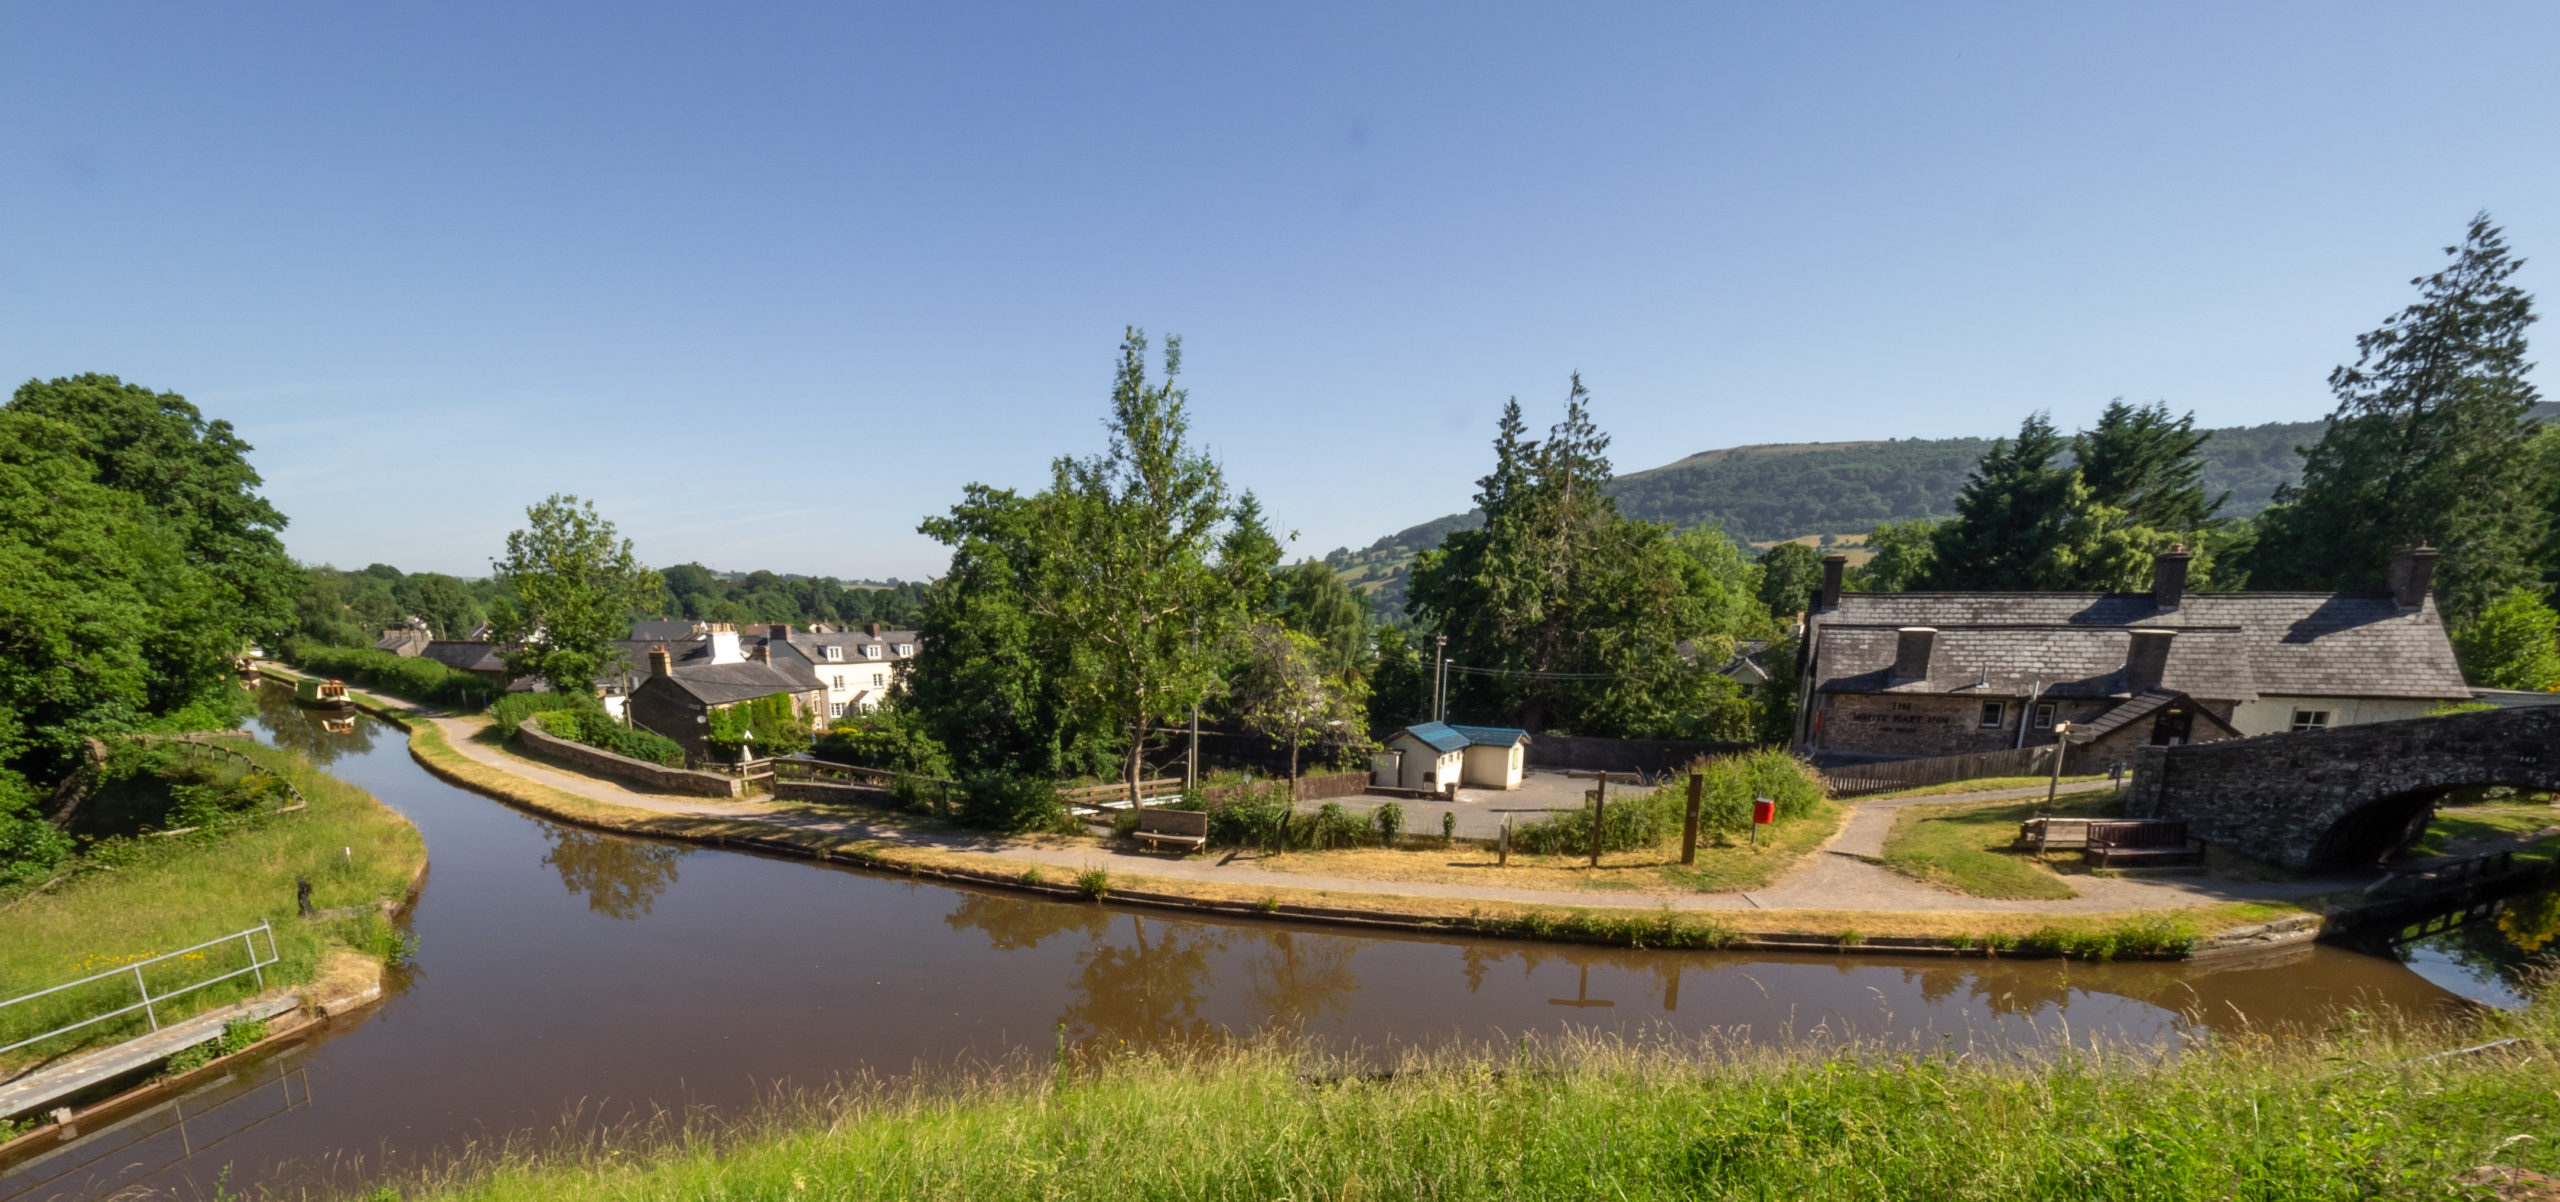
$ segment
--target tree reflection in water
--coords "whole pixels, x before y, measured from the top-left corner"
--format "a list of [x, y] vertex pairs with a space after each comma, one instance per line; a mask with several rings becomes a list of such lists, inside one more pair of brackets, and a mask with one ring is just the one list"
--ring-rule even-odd
[[1252, 1005], [1270, 1021], [1294, 1025], [1346, 1012], [1359, 983], [1351, 962], [1358, 945], [1352, 939], [1282, 930], [1258, 933], [1263, 947], [1248, 967], [1247, 996]]
[[1202, 989], [1210, 977], [1212, 954], [1226, 951], [1230, 931], [1157, 921], [1152, 937], [1146, 918], [1129, 914], [1132, 943], [1120, 947], [1098, 939], [1078, 955], [1082, 967], [1075, 988], [1076, 995], [1060, 1017], [1072, 1040], [1079, 1043], [1144, 1045], [1160, 1041], [1207, 1042], [1224, 1034], [1199, 1014]]
[[632, 920], [650, 913], [657, 898], [678, 879], [676, 862], [692, 852], [689, 848], [586, 832], [544, 823], [543, 835], [551, 844], [541, 863], [557, 871], [564, 885], [571, 893], [584, 893], [591, 911], [619, 920]]
[[280, 684], [270, 683], [253, 687], [259, 722], [268, 730], [268, 743], [300, 754], [316, 765], [326, 765], [345, 755], [370, 753], [381, 726], [375, 719], [345, 713], [334, 716], [353, 719], [352, 729], [343, 733], [324, 730], [322, 713], [294, 705], [290, 688]]

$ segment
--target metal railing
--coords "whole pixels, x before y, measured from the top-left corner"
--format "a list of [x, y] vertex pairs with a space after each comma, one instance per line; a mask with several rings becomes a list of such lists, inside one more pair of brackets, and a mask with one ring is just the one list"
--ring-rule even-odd
[[[155, 1032], [161, 1028], [156, 1012], [157, 1005], [225, 980], [254, 974], [260, 989], [264, 988], [263, 968], [277, 964], [279, 957], [270, 923], [264, 919], [257, 926], [1, 1002], [0, 1011], [84, 985], [130, 974], [141, 999], [136, 1003], [103, 1013], [0, 1047], [1, 1054], [139, 1010], [144, 1012]], [[142, 970], [151, 965], [235, 941], [241, 941], [250, 960], [247, 966], [156, 995], [152, 993]], [[264, 934], [266, 943], [266, 958], [260, 960], [255, 937]]]

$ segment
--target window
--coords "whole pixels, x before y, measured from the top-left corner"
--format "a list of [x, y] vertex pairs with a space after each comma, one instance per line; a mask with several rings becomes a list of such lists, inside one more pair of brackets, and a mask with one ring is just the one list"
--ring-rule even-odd
[[866, 644], [864, 647], [865, 657], [872, 659], [879, 659], [881, 656], [881, 646], [878, 644]]
[[913, 654], [913, 644], [901, 643], [896, 646], [896, 652], [899, 657], [911, 657]]
[[835, 674], [831, 680], [832, 691], [843, 692], [846, 688], [846, 677], [841, 674]]
[[1981, 728], [1994, 729], [2001, 727], [2005, 720], [2005, 703], [1995, 701], [1982, 703], [1979, 724]]
[[882, 687], [885, 683], [884, 674], [878, 673], [874, 673], [872, 679], [872, 683], [874, 687]]
[[844, 704], [840, 702], [830, 703], [830, 717], [840, 717], [844, 714], [845, 708]]
[[2053, 727], [2055, 716], [2055, 705], [2048, 703], [2040, 703], [2035, 706], [2033, 718], [2034, 730], [2049, 730]]
[[825, 648], [825, 659], [831, 662], [842, 661], [842, 647], [830, 645]]
[[2332, 712], [2323, 710], [2295, 710], [2293, 716], [2291, 726], [2292, 731], [2320, 730], [2329, 728]]

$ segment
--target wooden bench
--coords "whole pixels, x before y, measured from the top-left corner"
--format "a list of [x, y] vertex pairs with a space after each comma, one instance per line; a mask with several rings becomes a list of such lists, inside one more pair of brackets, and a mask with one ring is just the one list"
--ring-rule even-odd
[[1208, 816], [1207, 812], [1178, 810], [1165, 808], [1149, 808], [1141, 811], [1134, 838], [1149, 844], [1171, 844], [1190, 851], [1204, 848], [1207, 842]]
[[2134, 864], [2192, 862], [2200, 860], [2205, 849], [2204, 843], [2190, 838], [2185, 820], [2156, 819], [2094, 820], [2088, 823], [2084, 856], [2093, 867], [2112, 867], [2121, 862]]

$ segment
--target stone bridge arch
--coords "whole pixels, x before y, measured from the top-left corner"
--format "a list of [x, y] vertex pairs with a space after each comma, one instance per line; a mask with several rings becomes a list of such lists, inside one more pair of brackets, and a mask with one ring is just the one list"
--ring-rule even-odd
[[2372, 863], [2420, 830], [2440, 799], [2468, 785], [2560, 790], [2560, 706], [2536, 706], [2376, 723], [2209, 743], [2136, 749], [2128, 816], [2185, 819], [2196, 837], [2298, 869], [2344, 868]]

